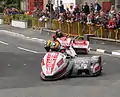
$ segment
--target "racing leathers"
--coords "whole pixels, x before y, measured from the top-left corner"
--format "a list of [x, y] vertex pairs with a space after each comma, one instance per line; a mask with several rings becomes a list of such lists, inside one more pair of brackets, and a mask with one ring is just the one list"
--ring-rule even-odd
[[53, 36], [53, 41], [57, 39], [58, 38], [65, 37], [61, 31], [59, 30], [57, 30], [55, 34]]
[[47, 41], [46, 41], [44, 45], [45, 49], [47, 52], [52, 51], [56, 51], [56, 52], [60, 51], [60, 44], [58, 42], [54, 42], [54, 41], [49, 40]]
[[[62, 39], [65, 41], [67, 41], [66, 38], [67, 40], [67, 36], [64, 36], [62, 32], [59, 30], [57, 30], [55, 34], [53, 36], [53, 41], [55, 42], [51, 42], [50, 39], [47, 43], [47, 47], [44, 48], [48, 51], [50, 50], [54, 51], [52, 50], [56, 51], [60, 51], [61, 53], [61, 50], [65, 49], [65, 51], [67, 54], [68, 55], [72, 57], [78, 56], [77, 55], [73, 48], [72, 47], [72, 43], [73, 41], [66, 45], [67, 44], [62, 45], [64, 44], [60, 43], [61, 42], [57, 40], [64, 38]], [[66, 40], [64, 40], [64, 39], [65, 39]], [[51, 47], [52, 47], [52, 48], [51, 49]]]

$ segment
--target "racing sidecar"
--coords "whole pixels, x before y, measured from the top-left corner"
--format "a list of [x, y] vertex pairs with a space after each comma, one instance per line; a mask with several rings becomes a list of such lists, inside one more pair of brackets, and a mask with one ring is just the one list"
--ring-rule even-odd
[[72, 58], [68, 56], [63, 53], [57, 52], [48, 52], [44, 57], [41, 63], [42, 71], [41, 70], [40, 75], [43, 81], [44, 80], [55, 80], [66, 77], [73, 76], [77, 76], [85, 74], [85, 75], [92, 76], [99, 76], [101, 74], [102, 68], [101, 60], [101, 56], [84, 57], [78, 57]]
[[76, 52], [78, 54], [82, 52], [86, 54], [88, 54], [90, 50], [89, 43], [89, 41], [83, 40], [73, 40], [72, 48], [73, 46], [73, 48]]
[[83, 53], [88, 54], [90, 50], [89, 45], [89, 41], [83, 40], [75, 40], [71, 38], [67, 37], [61, 37], [63, 38], [58, 38], [54, 41], [58, 41], [61, 45], [71, 45], [77, 54]]

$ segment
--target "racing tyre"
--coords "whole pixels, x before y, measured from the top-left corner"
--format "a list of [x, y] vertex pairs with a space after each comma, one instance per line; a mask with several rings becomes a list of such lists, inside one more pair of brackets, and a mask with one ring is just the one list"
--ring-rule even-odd
[[85, 50], [85, 54], [88, 54], [90, 50], [88, 49], [91, 47], [87, 47], [89, 48]]
[[44, 81], [46, 81], [43, 74], [41, 72], [40, 74], [40, 79]]
[[102, 74], [102, 70], [99, 71], [91, 76], [95, 77], [100, 76]]
[[73, 70], [73, 68], [71, 68], [71, 69], [67, 75], [65, 76], [69, 78], [72, 74]]
[[48, 53], [50, 49], [50, 48], [48, 45], [46, 48], [45, 46], [45, 49]]
[[88, 54], [90, 52], [87, 50], [86, 49], [85, 54]]

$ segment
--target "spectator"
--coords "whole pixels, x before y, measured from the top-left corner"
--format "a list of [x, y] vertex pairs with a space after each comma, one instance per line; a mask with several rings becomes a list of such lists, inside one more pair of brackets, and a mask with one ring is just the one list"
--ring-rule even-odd
[[[52, 11], [54, 11], [53, 7], [53, 3], [52, 5], [50, 0], [48, 0], [48, 4], [45, 6], [47, 7], [49, 12]], [[51, 8], [50, 9], [50, 7], [51, 7]]]
[[116, 11], [114, 5], [113, 6], [112, 4], [111, 9], [109, 13], [109, 17], [112, 18], [113, 18], [116, 13]]
[[91, 11], [87, 18], [87, 24], [91, 24], [95, 23], [95, 19], [93, 11], [92, 13]]
[[59, 17], [59, 10], [57, 6], [55, 9], [55, 15], [54, 15], [57, 20]]
[[94, 12], [95, 10], [93, 3], [91, 3], [90, 6], [90, 12]]
[[66, 10], [66, 13], [67, 15], [70, 14], [70, 11], [68, 7]]
[[71, 14], [73, 14], [74, 8], [73, 9], [73, 4], [70, 5], [70, 9], [69, 9]]
[[90, 12], [89, 7], [87, 3], [88, 2], [85, 2], [84, 11], [84, 12], [87, 16]]
[[78, 5], [76, 5], [75, 10], [76, 13], [80, 13], [80, 9]]
[[84, 10], [84, 5], [82, 3], [80, 7], [80, 12], [83, 12]]
[[117, 28], [120, 28], [120, 14], [118, 13], [116, 17], [117, 19]]
[[110, 30], [108, 38], [110, 38], [112, 33], [117, 27], [117, 22], [115, 17], [113, 17], [113, 18], [109, 20], [108, 25], [108, 27]]
[[63, 13], [65, 9], [64, 8], [64, 4], [63, 6], [62, 2], [61, 0], [60, 12], [61, 13]]
[[98, 4], [97, 0], [95, 3], [95, 12], [100, 12], [101, 8], [100, 4]]
[[78, 21], [79, 23], [80, 19], [80, 14], [78, 13], [77, 12], [75, 21]]
[[95, 18], [96, 24], [101, 24], [101, 20], [100, 22], [101, 19], [100, 14], [99, 12], [96, 12], [96, 14]]

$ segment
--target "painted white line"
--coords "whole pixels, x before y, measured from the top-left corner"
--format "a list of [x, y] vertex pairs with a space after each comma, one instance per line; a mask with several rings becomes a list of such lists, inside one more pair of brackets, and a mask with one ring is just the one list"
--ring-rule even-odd
[[0, 43], [6, 45], [10, 45], [8, 43], [1, 41], [0, 42]]
[[38, 52], [38, 54], [46, 54], [48, 52]]
[[31, 38], [29, 37], [25, 37], [29, 39]]
[[106, 50], [98, 49], [97, 48], [97, 52], [99, 52], [104, 53], [105, 51]]
[[120, 53], [118, 52], [112, 52], [112, 55], [120, 55]]
[[31, 50], [24, 48], [20, 47], [16, 47], [19, 49], [24, 51], [31, 52], [36, 54], [40, 53], [38, 52]]
[[12, 65], [8, 64], [8, 68], [9, 67]]
[[[23, 34], [19, 34], [15, 32], [4, 30], [0, 30], [2, 32], [4, 32], [12, 35], [15, 36], [28, 39], [29, 40], [33, 40], [37, 42], [37, 41], [41, 43], [43, 43], [47, 40], [35, 38], [29, 37], [24, 36]], [[19, 47], [18, 46], [19, 49], [30, 52], [42, 54], [45, 54], [47, 52], [38, 52], [31, 50]], [[112, 52], [112, 55], [108, 54], [104, 54], [107, 55], [111, 56], [114, 55], [120, 55], [120, 53], [116, 52]], [[99, 49], [97, 49], [97, 52], [104, 53], [105, 50]], [[0, 41], [0, 43], [4, 44], [5, 45], [9, 45], [9, 44], [2, 41]], [[91, 47], [90, 49], [92, 49]]]
[[22, 34], [20, 34], [18, 33], [5, 30], [0, 30], [0, 32], [3, 32], [7, 34], [21, 38], [29, 40], [38, 42], [43, 44], [46, 40], [42, 39], [29, 37]]
[[115, 55], [103, 53], [102, 55], [110, 56], [111, 57], [120, 58], [120, 56], [119, 55]]

